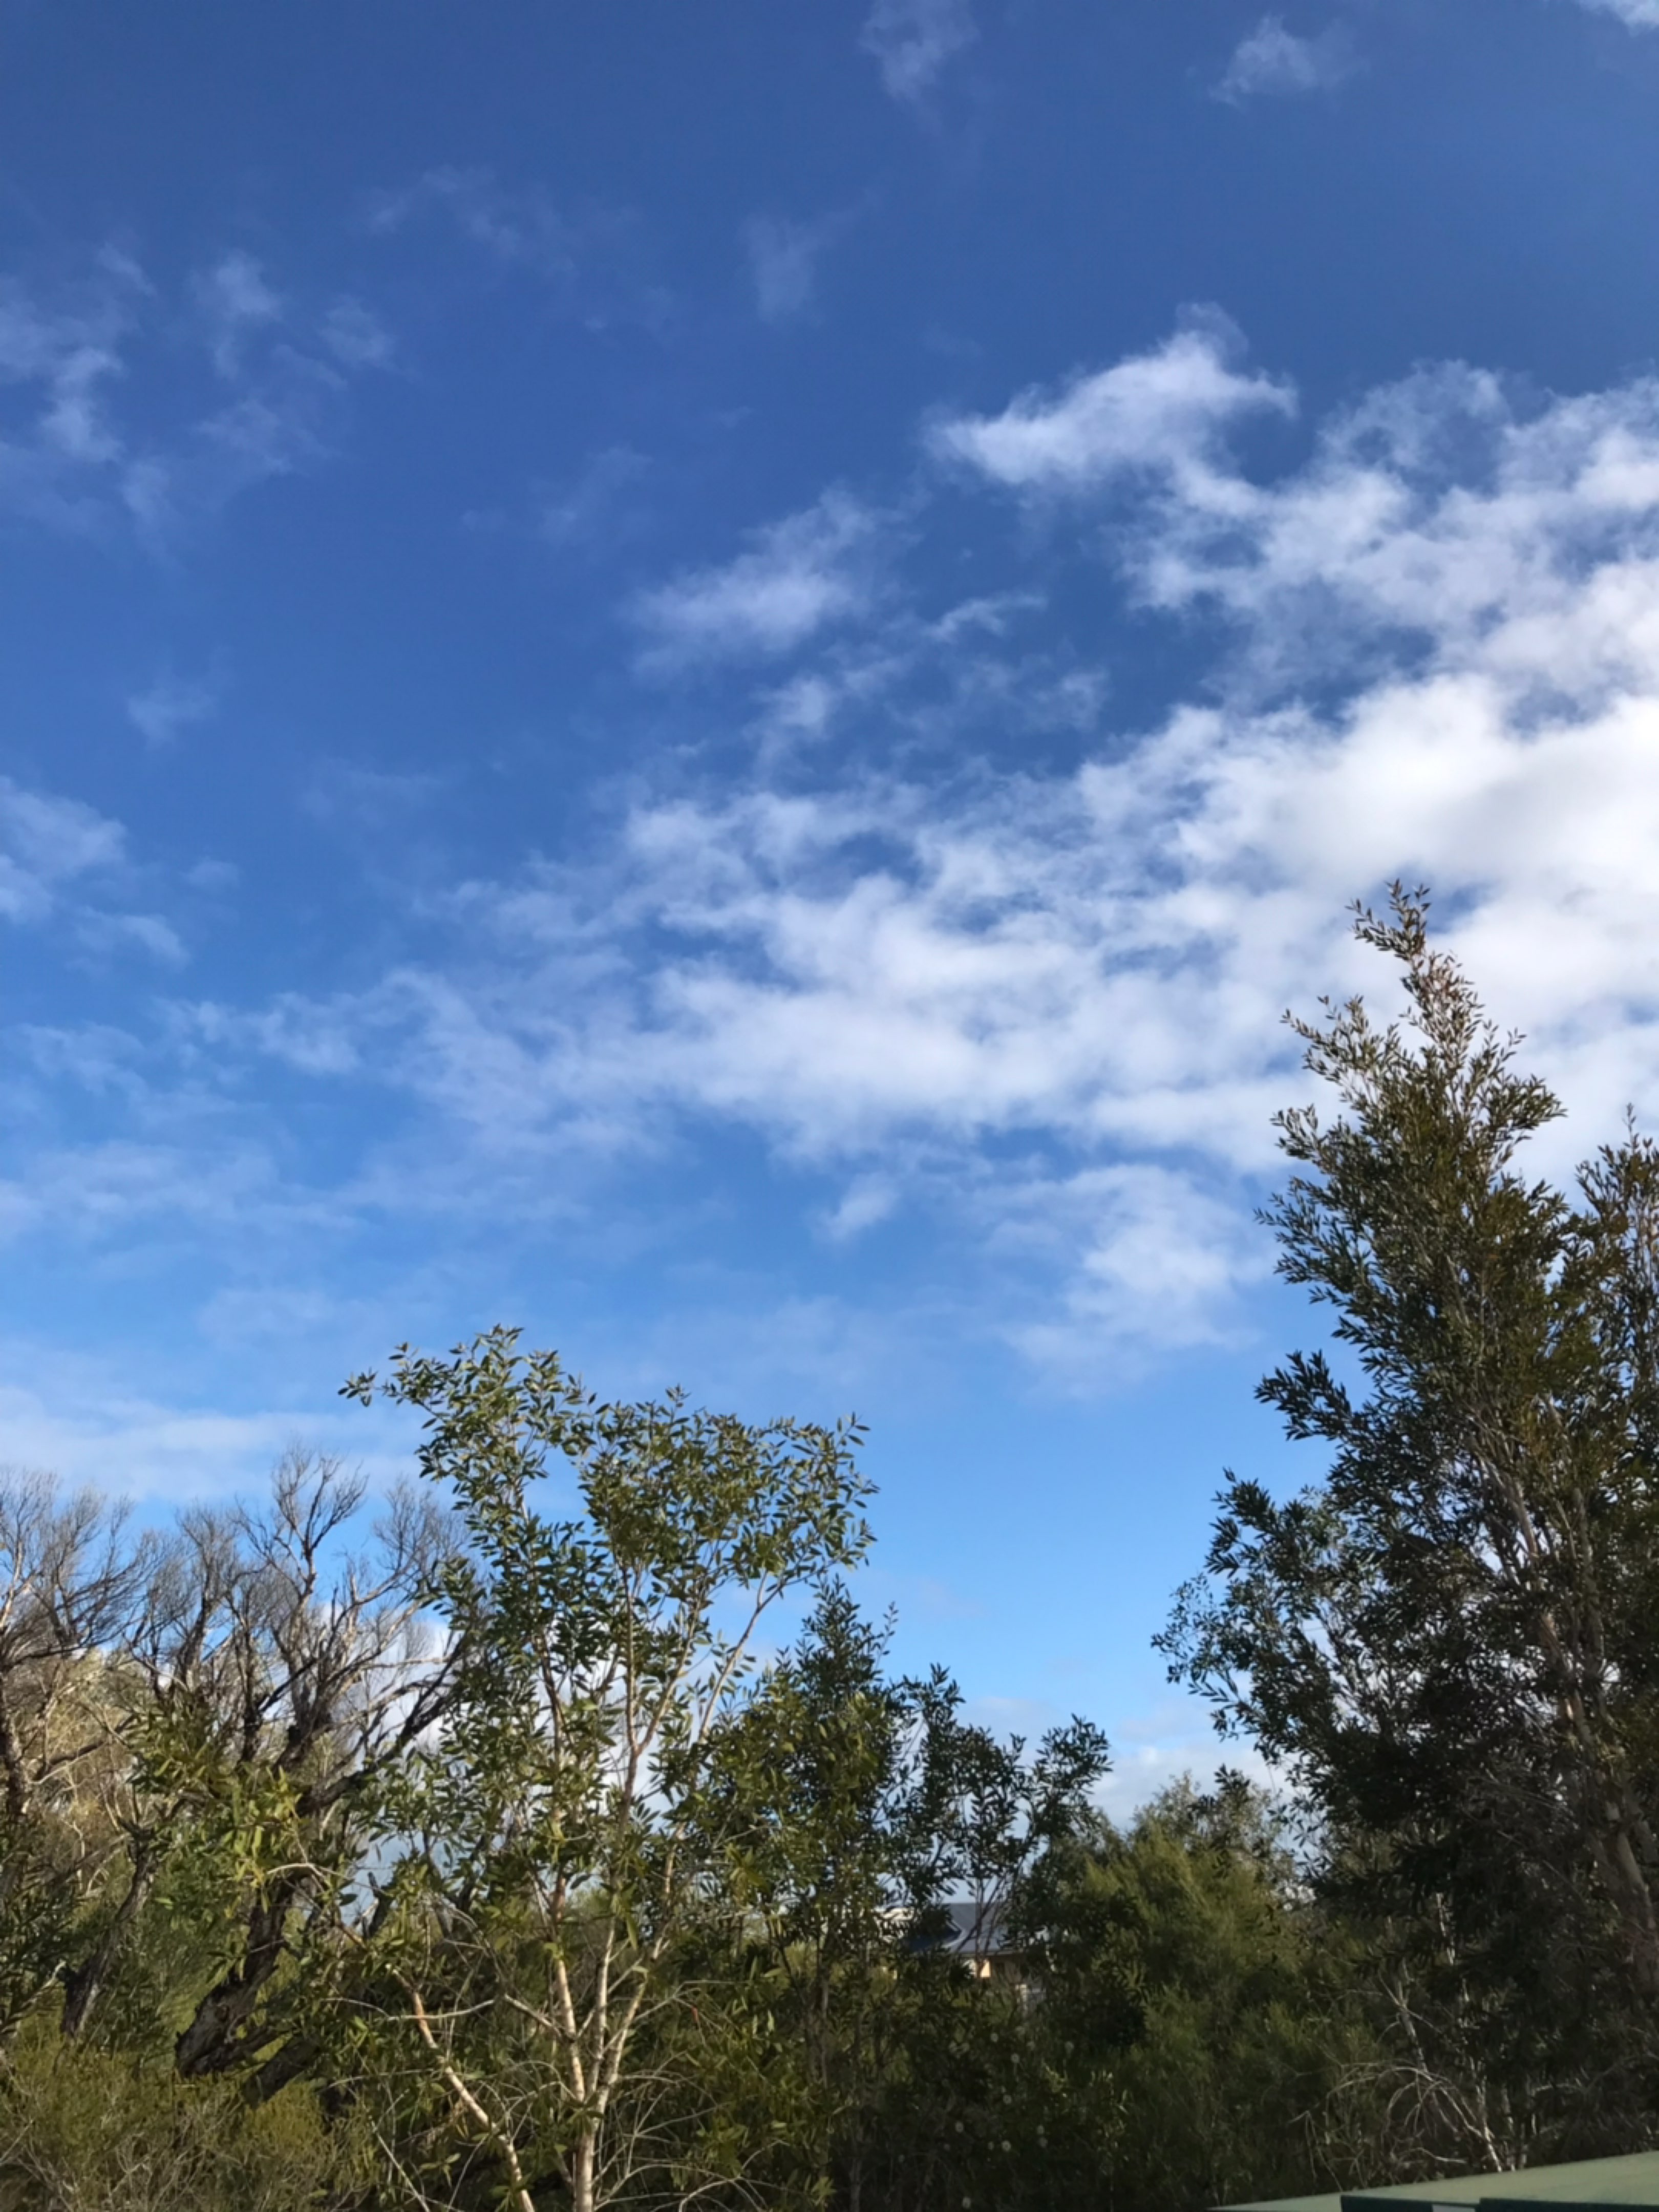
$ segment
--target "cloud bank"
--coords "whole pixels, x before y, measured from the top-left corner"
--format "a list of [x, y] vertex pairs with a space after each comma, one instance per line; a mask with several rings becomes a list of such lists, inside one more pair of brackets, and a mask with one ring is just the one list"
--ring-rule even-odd
[[[628, 1159], [740, 1129], [803, 1181], [802, 1207], [842, 1244], [926, 1212], [960, 1259], [953, 1296], [1044, 1368], [1091, 1383], [1177, 1346], [1229, 1340], [1268, 1258], [1249, 1210], [1273, 1166], [1270, 1114], [1304, 1088], [1279, 1014], [1325, 992], [1389, 986], [1346, 934], [1345, 907], [1397, 876], [1434, 884], [1454, 943], [1581, 1118], [1562, 1143], [1589, 1146], [1624, 1108], [1659, 1104], [1659, 385], [1525, 400], [1486, 372], [1455, 364], [1422, 372], [1305, 428], [1290, 384], [1244, 362], [1237, 338], [1212, 320], [1143, 353], [924, 427], [924, 481], [884, 509], [838, 492], [757, 531], [731, 560], [665, 578], [629, 607], [648, 677], [714, 669], [755, 717], [750, 773], [640, 786], [580, 853], [424, 896], [442, 932], [362, 989], [177, 1012], [178, 1036], [215, 1065], [276, 1061], [298, 1081], [369, 1085], [404, 1103], [399, 1152], [367, 1155], [335, 1208], [419, 1206], [426, 1146], [434, 1202], [522, 1221]], [[1109, 690], [1086, 662], [1027, 640], [1044, 595], [1027, 588], [930, 605], [907, 562], [966, 499], [1110, 623], [1172, 624], [1192, 645], [1192, 675], [1143, 726], [1112, 726]], [[119, 833], [72, 810], [34, 816], [11, 803], [9, 896], [21, 916], [114, 855]], [[1020, 754], [1036, 728], [1064, 732], [1067, 758]]]
[[[515, 1115], [692, 1115], [747, 1124], [791, 1158], [844, 1169], [859, 1190], [952, 1191], [992, 1244], [1054, 1256], [1061, 1288], [1048, 1315], [1018, 1325], [1026, 1348], [1056, 1362], [1138, 1336], [1187, 1343], [1224, 1332], [1261, 1255], [1243, 1224], [1240, 1191], [1272, 1164], [1269, 1113], [1297, 1087], [1279, 1013], [1323, 988], [1387, 988], [1346, 940], [1343, 908], [1398, 873], [1438, 885], [1455, 936], [1505, 1016], [1527, 1024], [1543, 1065], [1606, 1125], [1626, 1099], [1659, 1097], [1659, 388], [1650, 383], [1523, 408], [1489, 374], [1449, 367], [1378, 392], [1318, 428], [1301, 463], [1263, 477], [1240, 465], [1230, 441], [1240, 424], [1290, 421], [1295, 398], [1284, 381], [1240, 367], [1224, 337], [1201, 331], [989, 414], [936, 422], [927, 443], [940, 463], [996, 492], [1078, 504], [1104, 520], [1097, 586], [1172, 617], [1219, 619], [1226, 643], [1212, 690], [1061, 775], [975, 766], [921, 779], [867, 767], [807, 783], [636, 802], [603, 864], [473, 887], [468, 911], [490, 955], [437, 1025], [419, 1016], [421, 1080], [453, 1094], [460, 1065], [494, 1066]], [[799, 523], [730, 571], [683, 586], [690, 629], [810, 656], [821, 602], [786, 592], [775, 617], [744, 612]], [[531, 1027], [511, 1010], [558, 1003], [557, 1028]], [[570, 988], [603, 945], [602, 982]]]

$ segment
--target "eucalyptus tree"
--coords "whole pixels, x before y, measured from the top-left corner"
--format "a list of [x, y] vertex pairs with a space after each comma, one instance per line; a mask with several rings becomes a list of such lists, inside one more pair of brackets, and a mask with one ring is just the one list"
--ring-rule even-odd
[[395, 2139], [425, 2112], [442, 2109], [525, 2212], [549, 2189], [582, 2212], [630, 2193], [685, 2199], [713, 2182], [741, 2197], [750, 2147], [722, 2130], [696, 2079], [702, 1992], [687, 1965], [703, 1937], [732, 1926], [726, 1835], [710, 1814], [710, 1764], [726, 1723], [751, 1693], [763, 1625], [781, 1600], [859, 1559], [868, 1540], [856, 1425], [762, 1425], [689, 1409], [678, 1394], [654, 1404], [599, 1404], [551, 1352], [521, 1353], [514, 1331], [496, 1330], [440, 1359], [400, 1351], [383, 1383], [364, 1376], [349, 1387], [362, 1400], [378, 1393], [425, 1416], [420, 1469], [453, 1507], [463, 1542], [440, 1577], [434, 1601], [454, 1651], [454, 1698], [383, 1808], [386, 1913], [369, 1948], [358, 2014], [363, 2079], [418, 2087], [427, 2103], [387, 2108], [386, 2140], [411, 2191], [451, 2186]]

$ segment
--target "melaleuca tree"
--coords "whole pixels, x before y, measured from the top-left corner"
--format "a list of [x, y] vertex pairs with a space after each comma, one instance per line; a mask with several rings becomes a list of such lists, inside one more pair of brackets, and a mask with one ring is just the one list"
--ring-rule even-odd
[[[1329, 1456], [1324, 1480], [1284, 1504], [1257, 1482], [1229, 1479], [1204, 1574], [1182, 1593], [1164, 1642], [1175, 1674], [1214, 1700], [1218, 1720], [1284, 1764], [1323, 1826], [1328, 1867], [1374, 1914], [1416, 1930], [1426, 1995], [1401, 2001], [1408, 2037], [1442, 2023], [1464, 2068], [1465, 2155], [1522, 2155], [1539, 2125], [1558, 2124], [1610, 2057], [1596, 2031], [1611, 2021], [1626, 2063], [1659, 1996], [1659, 1515], [1656, 1264], [1659, 1251], [1659, 1156], [1632, 1131], [1595, 1157], [1570, 1192], [1523, 1174], [1521, 1148], [1562, 1109], [1487, 1019], [1469, 979], [1429, 938], [1425, 898], [1396, 890], [1390, 915], [1358, 915], [1358, 937], [1397, 963], [1408, 1004], [1405, 1021], [1380, 1025], [1357, 999], [1297, 1027], [1311, 1070], [1336, 1096], [1334, 1119], [1304, 1107], [1279, 1116], [1279, 1142], [1295, 1172], [1266, 1218], [1279, 1237], [1280, 1273], [1333, 1312], [1335, 1352], [1297, 1352], [1260, 1386], [1292, 1438], [1318, 1442]], [[1623, 2126], [1607, 2076], [1597, 2092], [1609, 2130]]]

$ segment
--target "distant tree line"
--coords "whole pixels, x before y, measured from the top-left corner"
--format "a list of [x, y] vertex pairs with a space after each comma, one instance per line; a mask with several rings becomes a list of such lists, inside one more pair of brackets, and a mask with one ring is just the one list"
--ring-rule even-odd
[[0, 2212], [392, 2212], [392, 2208], [844, 2212], [1186, 2212], [1232, 2200], [1634, 2148], [1659, 2138], [1659, 1155], [1632, 1131], [1595, 1157], [1570, 1192], [1522, 1176], [1518, 1147], [1560, 1111], [1430, 937], [1420, 896], [1358, 930], [1401, 968], [1410, 1018], [1381, 1028], [1355, 1000], [1299, 1029], [1338, 1111], [1280, 1117], [1291, 1178], [1270, 1214], [1284, 1273], [1331, 1310], [1329, 1351], [1294, 1356], [1261, 1386], [1292, 1436], [1322, 1446], [1324, 1473], [1290, 1500], [1230, 1480], [1205, 1569], [1180, 1595], [1163, 1641], [1172, 1671], [1273, 1763], [1279, 1786], [1176, 1787], [1118, 1828], [1097, 1808], [1108, 1747], [1084, 1720], [1027, 1745], [975, 1724], [947, 1674], [901, 1675], [848, 1583], [870, 1541], [856, 1427], [745, 1424], [684, 1403], [605, 1404], [507, 1330], [347, 1385], [420, 1417], [416, 1478], [379, 1509], [338, 1464], [290, 1455], [260, 1504], [184, 1510], [163, 1530], [34, 1476], [0, 1483]]

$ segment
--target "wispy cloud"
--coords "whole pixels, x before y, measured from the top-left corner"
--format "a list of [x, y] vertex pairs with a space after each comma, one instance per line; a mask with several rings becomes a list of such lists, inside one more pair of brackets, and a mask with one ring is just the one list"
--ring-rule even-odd
[[1257, 96], [1307, 94], [1335, 88], [1356, 73], [1361, 64], [1347, 27], [1336, 23], [1314, 36], [1299, 36], [1287, 29], [1281, 16], [1269, 13], [1240, 41], [1214, 91], [1218, 98], [1236, 105]]
[[1580, 4], [1594, 11], [1613, 14], [1633, 29], [1659, 28], [1659, 0], [1580, 0]]
[[860, 46], [876, 59], [886, 92], [896, 100], [913, 103], [925, 98], [950, 62], [972, 45], [979, 35], [969, 0], [876, 0], [860, 34]]
[[251, 1147], [220, 1145], [211, 1149], [184, 1144], [113, 1139], [105, 1142], [34, 1152], [27, 1179], [0, 1181], [0, 1237], [14, 1239], [40, 1226], [77, 1238], [102, 1237], [137, 1225], [165, 1224], [169, 1231], [204, 1225], [233, 1232], [276, 1198], [270, 1159]]
[[[325, 323], [321, 338], [301, 343], [260, 264], [240, 250], [224, 254], [191, 280], [184, 303], [163, 300], [131, 258], [109, 249], [96, 256], [80, 282], [42, 294], [14, 280], [0, 283], [0, 514], [94, 537], [134, 533], [152, 547], [168, 547], [252, 486], [313, 465], [330, 450], [352, 373], [368, 365], [367, 325]], [[195, 367], [175, 350], [181, 323], [198, 342]], [[162, 380], [141, 374], [161, 348], [169, 354], [169, 374]]]
[[538, 532], [550, 544], [562, 549], [586, 544], [602, 536], [613, 535], [631, 519], [627, 512], [641, 481], [649, 472], [650, 465], [645, 455], [627, 446], [611, 446], [593, 453], [569, 481], [549, 492], [540, 503], [537, 519]]
[[244, 344], [252, 334], [283, 320], [283, 304], [269, 285], [260, 263], [244, 251], [234, 250], [195, 279], [196, 298], [208, 331], [210, 351], [221, 376], [234, 379], [242, 368]]
[[44, 921], [67, 890], [86, 878], [118, 868], [125, 860], [125, 836], [121, 825], [78, 801], [24, 789], [8, 779], [0, 778], [0, 917], [19, 923]]
[[773, 658], [796, 649], [829, 626], [858, 613], [872, 604], [881, 544], [878, 517], [848, 493], [831, 490], [809, 508], [755, 532], [748, 550], [724, 565], [694, 569], [641, 594], [633, 604], [632, 616], [647, 640], [644, 659], [647, 668], [665, 672], [701, 662]]
[[894, 1178], [876, 1173], [856, 1176], [823, 1218], [823, 1232], [833, 1243], [849, 1242], [889, 1218], [899, 1207], [902, 1196]]
[[149, 744], [161, 749], [173, 744], [185, 732], [214, 720], [220, 709], [225, 688], [224, 671], [216, 669], [204, 675], [186, 679], [168, 671], [161, 674], [144, 688], [130, 695], [125, 702], [128, 716]]
[[10, 387], [27, 411], [22, 421], [9, 421], [0, 433], [0, 508], [65, 527], [85, 527], [94, 518], [100, 496], [111, 477], [118, 478], [124, 459], [124, 444], [110, 421], [108, 391], [124, 372], [123, 345], [147, 302], [149, 289], [136, 266], [123, 256], [102, 255], [84, 280], [48, 303], [12, 280], [0, 283], [0, 384]]
[[576, 227], [545, 191], [535, 185], [519, 189], [506, 188], [489, 169], [441, 167], [428, 171], [409, 185], [374, 194], [368, 204], [368, 222], [372, 233], [393, 234], [420, 216], [435, 212], [450, 219], [463, 236], [502, 263], [524, 265], [545, 275], [565, 277], [574, 274], [578, 260], [578, 234]]
[[648, 272], [647, 241], [638, 219], [624, 209], [588, 204], [574, 210], [564, 206], [538, 182], [507, 185], [490, 168], [445, 166], [429, 170], [404, 187], [375, 192], [367, 202], [365, 222], [370, 234], [389, 239], [420, 222], [435, 221], [445, 225], [501, 271], [518, 270], [546, 284], [574, 320], [596, 330], [621, 323], [659, 330], [673, 314], [671, 295]]
[[[1139, 521], [1112, 534], [1112, 561], [1132, 592], [1169, 611], [1217, 606], [1255, 647], [1219, 689], [1070, 772], [1012, 775], [969, 764], [932, 778], [828, 767], [823, 781], [638, 802], [607, 856], [467, 893], [478, 957], [311, 1018], [303, 1051], [380, 1024], [376, 1067], [484, 1130], [497, 1157], [556, 1128], [625, 1133], [684, 1113], [756, 1127], [788, 1159], [848, 1175], [831, 1233], [853, 1234], [893, 1205], [955, 1206], [996, 1261], [1007, 1330], [1031, 1357], [1073, 1376], [1141, 1348], [1224, 1338], [1261, 1258], [1237, 1195], [1271, 1164], [1270, 1114], [1296, 1080], [1279, 1012], [1316, 991], [1380, 985], [1342, 933], [1346, 901], [1398, 872], [1437, 883], [1501, 1014], [1532, 1028], [1536, 1058], [1598, 1114], [1659, 1095], [1659, 902], [1650, 863], [1659, 834], [1659, 392], [1645, 383], [1526, 410], [1476, 372], [1444, 370], [1382, 392], [1320, 428], [1309, 459], [1276, 476], [1249, 473], [1229, 452], [1227, 422], [1291, 407], [1286, 386], [1242, 369], [1218, 340], [1194, 337], [940, 436], [989, 483], [1114, 499], [1142, 487]], [[656, 614], [676, 652], [800, 646], [827, 617], [812, 592], [768, 593], [823, 530], [821, 515], [686, 583]], [[1020, 1272], [1033, 1288], [1023, 1313], [1008, 1310]], [[1302, 697], [1316, 668], [1325, 706]]]
[[743, 240], [757, 314], [763, 322], [777, 325], [805, 317], [816, 305], [818, 264], [824, 252], [846, 226], [845, 216], [830, 216], [811, 223], [769, 216], [757, 216], [744, 225]]
[[1088, 735], [1098, 731], [1110, 684], [1103, 666], [1032, 634], [1047, 611], [1042, 594], [1024, 590], [972, 597], [930, 617], [899, 603], [819, 647], [807, 664], [763, 694], [751, 727], [763, 763], [771, 768], [834, 737], [850, 747], [900, 742], [912, 756], [925, 749], [956, 761], [966, 748], [989, 739]]
[[407, 1465], [397, 1425], [373, 1416], [366, 1422], [335, 1403], [283, 1407], [280, 1400], [259, 1410], [233, 1413], [173, 1402], [118, 1371], [116, 1362], [68, 1357], [47, 1345], [21, 1337], [0, 1342], [0, 1428], [9, 1463], [52, 1470], [70, 1485], [91, 1484], [129, 1499], [218, 1499], [259, 1492], [280, 1455], [297, 1443], [349, 1455], [371, 1478], [389, 1486]]
[[51, 927], [78, 953], [113, 957], [134, 950], [171, 966], [184, 958], [184, 944], [171, 921], [132, 903], [137, 884], [123, 826], [76, 799], [28, 789], [0, 776], [0, 921], [36, 928]]
[[1098, 1386], [1102, 1346], [1109, 1346], [1118, 1376], [1179, 1350], [1242, 1340], [1240, 1294], [1267, 1274], [1270, 1258], [1228, 1182], [1180, 1167], [1141, 1158], [1010, 1185], [995, 1193], [988, 1225], [991, 1248], [1002, 1252], [1028, 1243], [1050, 1261], [1047, 1273], [1062, 1286], [1051, 1308], [1037, 1318], [1010, 1320], [1009, 1338], [1035, 1364], [1066, 1382], [1088, 1389]]
[[1113, 1820], [1127, 1826], [1142, 1808], [1167, 1789], [1188, 1779], [1200, 1790], [1212, 1789], [1221, 1767], [1242, 1773], [1270, 1790], [1284, 1780], [1249, 1742], [1218, 1741], [1210, 1711], [1197, 1702], [1171, 1696], [1155, 1711], [1113, 1727], [1113, 1767], [1098, 1793], [1098, 1803]]
[[391, 368], [397, 358], [396, 340], [384, 322], [359, 299], [347, 295], [331, 304], [322, 318], [318, 331], [325, 350], [348, 370]]
[[152, 913], [125, 911], [101, 911], [94, 908], [81, 914], [77, 934], [81, 947], [101, 954], [116, 954], [136, 948], [166, 966], [182, 967], [187, 957], [186, 946], [176, 927], [164, 916]]

